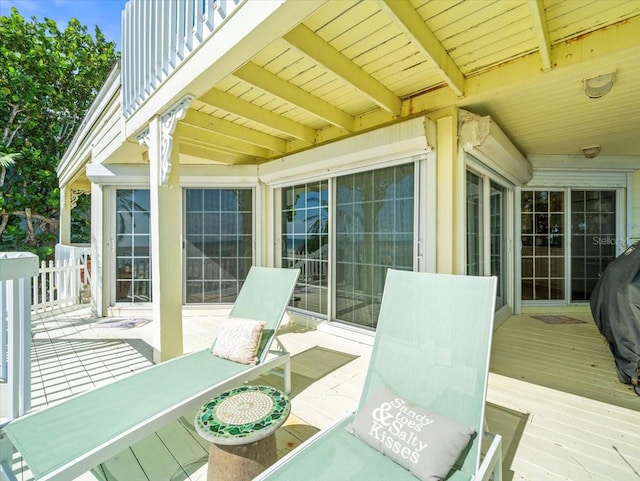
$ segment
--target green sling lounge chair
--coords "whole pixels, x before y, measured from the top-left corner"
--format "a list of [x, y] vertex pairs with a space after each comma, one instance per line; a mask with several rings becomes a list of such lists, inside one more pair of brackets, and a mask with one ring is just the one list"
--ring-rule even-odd
[[[204, 401], [225, 390], [239, 385], [277, 367], [283, 366], [285, 391], [290, 391], [290, 356], [275, 337], [299, 275], [299, 270], [258, 267], [252, 267], [230, 313], [231, 317], [266, 321], [256, 365], [238, 363], [214, 356], [209, 349], [185, 355], [156, 365], [111, 383], [11, 421], [0, 432], [0, 464], [8, 480], [13, 478], [10, 468], [13, 445], [20, 453], [36, 479], [68, 481], [112, 457], [165, 425], [199, 407]], [[279, 346], [277, 351], [268, 351], [274, 338]]]
[[[415, 480], [414, 474], [351, 433], [358, 419], [364, 419], [372, 427], [369, 433], [381, 441], [378, 450], [388, 438], [390, 446], [401, 446], [393, 436], [398, 435], [410, 446], [413, 441], [419, 450], [424, 446], [413, 440], [409, 429], [420, 419], [407, 410], [393, 418], [398, 424], [393, 424], [390, 404], [377, 404], [380, 387], [384, 385], [408, 403], [448, 417], [461, 424], [473, 427], [476, 433], [460, 456], [454, 454], [455, 466], [443, 476], [449, 480], [487, 480], [493, 474], [494, 480], [500, 480], [502, 472], [501, 436], [484, 433], [485, 402], [493, 321], [496, 279], [489, 277], [456, 276], [389, 270], [382, 299], [376, 336], [358, 410], [327, 429], [321, 431], [284, 457], [255, 479], [264, 480], [388, 481]], [[423, 452], [413, 454], [409, 448], [396, 450], [407, 459], [424, 453], [438, 445], [441, 439], [435, 439]], [[481, 462], [481, 442], [483, 437], [487, 440]], [[386, 434], [377, 422], [390, 426]]]

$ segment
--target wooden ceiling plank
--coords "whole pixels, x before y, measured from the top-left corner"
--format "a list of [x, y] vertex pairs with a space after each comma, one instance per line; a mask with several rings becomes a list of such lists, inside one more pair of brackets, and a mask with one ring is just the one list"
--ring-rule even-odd
[[399, 115], [401, 103], [399, 98], [333, 47], [320, 38], [304, 25], [300, 25], [284, 36], [286, 41], [301, 52], [312, 58], [366, 96], [380, 107], [395, 115]]
[[185, 117], [182, 121], [183, 124], [206, 130], [221, 135], [246, 142], [260, 147], [279, 152], [285, 152], [287, 143], [283, 140], [265, 133], [250, 129], [234, 123], [216, 117], [192, 110], [188, 110]]
[[464, 96], [464, 76], [458, 67], [445, 50], [435, 36], [409, 2], [401, 2], [378, 0], [381, 9], [393, 20], [403, 33], [429, 60], [434, 62], [442, 75], [443, 79], [458, 96]]
[[549, 31], [544, 7], [543, 0], [528, 0], [528, 2], [531, 13], [533, 27], [539, 48], [543, 71], [548, 72], [552, 67], [550, 54], [551, 50], [551, 47]]
[[315, 130], [262, 108], [249, 102], [239, 99], [217, 89], [213, 89], [198, 99], [202, 102], [261, 124], [278, 130], [293, 137], [304, 141], [309, 144], [314, 144], [316, 135]]
[[233, 75], [248, 83], [249, 83], [262, 90], [293, 104], [306, 111], [322, 119], [331, 124], [339, 127], [350, 132], [353, 132], [353, 118], [348, 114], [319, 99], [308, 92], [292, 84], [272, 73], [251, 62], [249, 62], [235, 71]]

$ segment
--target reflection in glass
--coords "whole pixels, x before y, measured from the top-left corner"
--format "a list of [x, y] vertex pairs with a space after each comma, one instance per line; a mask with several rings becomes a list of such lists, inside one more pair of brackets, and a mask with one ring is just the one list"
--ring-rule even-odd
[[588, 301], [600, 275], [611, 261], [616, 257], [616, 190], [598, 191], [594, 190], [571, 190], [572, 225], [571, 248], [571, 301]]
[[[497, 287], [495, 309], [500, 309], [506, 302], [505, 286], [504, 281], [506, 277], [506, 249], [507, 243], [506, 220], [505, 216], [507, 205], [506, 189], [493, 181], [489, 181], [489, 192], [487, 198], [485, 190], [485, 178], [467, 170], [466, 177], [466, 274], [478, 276], [489, 275], [497, 277]], [[485, 236], [488, 230], [489, 240], [489, 259], [486, 258], [485, 249]], [[532, 219], [524, 213], [522, 217], [525, 226], [529, 225], [530, 230]], [[485, 202], [489, 202], [489, 217], [485, 218]]]
[[328, 220], [329, 216], [328, 193], [328, 181], [321, 181], [282, 189], [282, 243], [282, 266], [290, 268], [299, 268], [301, 272], [290, 304], [297, 308], [326, 316], [328, 308], [327, 296], [328, 290], [327, 282], [328, 262]]
[[483, 214], [482, 210], [483, 188], [483, 181], [481, 177], [471, 172], [467, 172], [466, 177], [466, 231], [467, 253], [466, 271], [467, 275], [473, 275], [477, 276], [484, 275], [483, 230]]
[[253, 256], [253, 240], [252, 189], [187, 189], [185, 193], [186, 203], [185, 224], [186, 238], [185, 248], [186, 256], [186, 303], [233, 303], [252, 264]]
[[116, 193], [116, 302], [151, 302], [151, 263], [150, 240], [150, 215], [149, 211], [150, 199], [149, 190], [135, 189], [119, 189]]
[[522, 274], [521, 287], [523, 300], [542, 300], [565, 299], [564, 284], [564, 241], [564, 191], [521, 191], [521, 221], [522, 227], [521, 234], [521, 270]]
[[380, 302], [386, 274], [388, 268], [412, 270], [414, 259], [414, 164], [404, 165], [344, 176], [337, 179], [336, 206], [336, 268], [335, 277], [336, 285], [335, 302], [337, 319], [372, 328], [376, 328]]
[[490, 274], [497, 277], [496, 310], [502, 307], [506, 301], [505, 285], [504, 281], [506, 278], [506, 266], [505, 261], [507, 257], [506, 251], [507, 247], [506, 216], [506, 204], [507, 200], [504, 187], [490, 181]]

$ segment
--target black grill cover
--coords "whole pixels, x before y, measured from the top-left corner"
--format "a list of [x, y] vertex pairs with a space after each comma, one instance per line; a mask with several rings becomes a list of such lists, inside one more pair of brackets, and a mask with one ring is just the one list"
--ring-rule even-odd
[[640, 363], [640, 241], [632, 246], [608, 265], [598, 281], [590, 297], [590, 305], [594, 320], [600, 332], [607, 340], [615, 361], [619, 379], [626, 384], [638, 384]]

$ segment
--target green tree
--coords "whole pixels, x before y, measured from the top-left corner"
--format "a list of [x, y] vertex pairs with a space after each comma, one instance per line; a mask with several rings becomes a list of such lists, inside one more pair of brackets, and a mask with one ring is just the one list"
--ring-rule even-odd
[[55, 170], [90, 105], [118, 57], [115, 44], [107, 41], [97, 26], [93, 35], [76, 19], [71, 19], [64, 30], [60, 31], [54, 21], [46, 18], [39, 22], [34, 16], [28, 22], [12, 7], [11, 14], [0, 18], [0, 160], [0, 250], [30, 250], [43, 256], [50, 254], [56, 241], [59, 222], [59, 190]]

